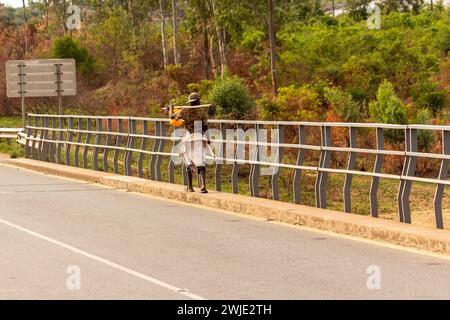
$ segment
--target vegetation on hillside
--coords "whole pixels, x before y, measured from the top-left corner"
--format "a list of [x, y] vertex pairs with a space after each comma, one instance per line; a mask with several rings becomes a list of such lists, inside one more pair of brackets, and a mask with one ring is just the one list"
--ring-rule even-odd
[[[82, 29], [69, 31], [65, 23], [69, 16], [66, 1], [30, 1], [26, 10], [0, 7], [0, 73], [4, 72], [4, 62], [10, 59], [41, 58], [75, 58], [78, 66], [78, 97], [67, 98], [66, 104], [72, 112], [106, 114], [159, 115], [161, 106], [183, 100], [192, 88], [201, 89], [205, 101], [219, 103], [222, 116], [257, 117], [266, 119], [305, 120], [376, 121], [398, 123], [422, 121], [446, 124], [449, 107], [448, 97], [450, 65], [447, 54], [450, 49], [450, 11], [437, 3], [432, 9], [419, 0], [398, 0], [382, 1], [382, 26], [380, 30], [370, 30], [366, 24], [368, 0], [347, 0], [345, 14], [333, 17], [332, 8], [341, 5], [341, 1], [311, 0], [307, 1], [277, 0], [273, 1], [275, 66], [273, 74], [277, 79], [277, 83], [272, 82], [269, 7], [267, 1], [251, 0], [197, 0], [75, 1], [82, 9]], [[0, 114], [10, 115], [19, 113], [18, 101], [5, 98], [5, 78], [0, 77]], [[36, 111], [50, 112], [56, 109], [53, 99], [33, 99], [29, 105]], [[389, 101], [402, 106], [399, 110], [383, 109], [396, 107], [376, 98], [386, 98], [383, 92], [392, 96]], [[239, 111], [225, 102], [237, 98]], [[177, 9], [177, 17], [172, 16], [174, 3]], [[370, 112], [378, 106], [383, 112]]]
[[[19, 100], [6, 98], [4, 70], [6, 61], [12, 59], [51, 58], [73, 58], [77, 61], [78, 77], [78, 96], [64, 98], [66, 113], [163, 117], [161, 107], [171, 103], [185, 103], [189, 92], [196, 91], [202, 95], [202, 102], [214, 103], [221, 118], [246, 119], [437, 124], [449, 124], [450, 98], [450, 10], [435, 0], [433, 8], [420, 0], [381, 0], [381, 29], [372, 29], [367, 26], [369, 0], [110, 0], [78, 0], [72, 2], [82, 8], [81, 30], [69, 30], [66, 26], [68, 1], [29, 1], [26, 10], [0, 7], [0, 116], [16, 116], [20, 114]], [[419, 151], [442, 153], [440, 132], [419, 132]], [[355, 212], [367, 214], [368, 199], [360, 196], [369, 189], [368, 181], [355, 179]], [[35, 112], [57, 112], [56, 99], [27, 99], [27, 110]], [[388, 181], [383, 189], [382, 214], [394, 211], [396, 181]], [[329, 191], [333, 209], [340, 207], [343, 176], [331, 176]], [[404, 150], [404, 135], [398, 130], [385, 130], [386, 148]], [[424, 159], [419, 161], [417, 170], [420, 175], [435, 177], [441, 162]], [[399, 174], [405, 161], [402, 156], [386, 156], [384, 172]], [[358, 146], [374, 148], [375, 132], [361, 127], [358, 131]], [[280, 177], [281, 198], [287, 201], [292, 179], [292, 172], [283, 171]], [[333, 145], [348, 146], [349, 141], [347, 128], [333, 128]], [[313, 205], [314, 175], [306, 175], [304, 203]], [[355, 170], [372, 171], [374, 157], [359, 155]], [[347, 153], [333, 153], [332, 167], [343, 168], [349, 159]], [[307, 153], [305, 163], [315, 166], [318, 158]], [[242, 166], [240, 173], [247, 187], [248, 167]], [[295, 163], [296, 154], [287, 150], [284, 158]], [[333, 8], [341, 8], [344, 3], [346, 10], [343, 14], [333, 16]], [[285, 137], [294, 143], [299, 139], [288, 132]], [[432, 187], [427, 186], [425, 198], [431, 199]], [[261, 190], [262, 196], [270, 197], [270, 190]], [[421, 204], [420, 210], [429, 208], [431, 203]], [[318, 134], [310, 134], [317, 142], [321, 138]]]

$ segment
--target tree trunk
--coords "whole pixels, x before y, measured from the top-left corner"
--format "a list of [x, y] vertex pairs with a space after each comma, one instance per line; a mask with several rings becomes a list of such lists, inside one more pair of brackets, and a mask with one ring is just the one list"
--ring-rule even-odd
[[273, 8], [273, 0], [268, 0], [269, 12], [269, 39], [270, 43], [271, 63], [271, 69], [272, 85], [273, 95], [277, 97], [278, 91], [278, 82], [276, 70], [276, 61], [277, 59], [275, 49], [275, 33], [274, 29]]
[[67, 14], [66, 1], [64, 0], [63, 1], [62, 3], [63, 5], [62, 11], [63, 9], [62, 18], [62, 25], [64, 33], [65, 34], [66, 34], [68, 27], [67, 29], [66, 22], [67, 19], [66, 14]]
[[173, 42], [174, 58], [174, 62], [176, 65], [179, 64], [179, 54], [177, 46], [177, 42], [178, 24], [177, 3], [177, 0], [172, 0], [172, 5], [173, 25]]
[[224, 39], [223, 34], [223, 30], [219, 25], [217, 22], [216, 13], [216, 9], [213, 1], [212, 3], [212, 9], [215, 22], [217, 38], [218, 44], [220, 61], [221, 65], [221, 76], [223, 77], [226, 71], [227, 67], [227, 59], [225, 49]]
[[203, 23], [203, 27], [204, 45], [204, 52], [203, 56], [204, 60], [205, 76], [205, 79], [209, 79], [210, 69], [208, 57], [209, 51], [209, 43], [207, 27], [206, 21], [204, 19]]
[[167, 68], [168, 63], [167, 54], [167, 47], [165, 29], [165, 21], [164, 4], [164, 0], [159, 0], [160, 7], [161, 23], [162, 44], [163, 57], [164, 69], [165, 71]]
[[214, 41], [212, 36], [210, 36], [209, 50], [211, 65], [213, 71], [214, 77], [215, 79], [217, 76], [217, 65], [214, 56]]
[[136, 25], [135, 24], [135, 21], [132, 8], [132, 0], [128, 0], [127, 7], [128, 7], [128, 11], [130, 15], [132, 26]]
[[48, 32], [49, 20], [50, 4], [48, 0], [44, 0], [45, 10], [45, 22], [44, 20], [45, 26], [45, 31]]
[[221, 31], [219, 27], [217, 27], [217, 33], [218, 43], [219, 53], [221, 65], [221, 76], [224, 76], [227, 66], [226, 56], [225, 52], [224, 43]]
[[335, 0], [332, 0], [332, 7], [333, 17], [335, 17]]
[[434, 8], [433, 0], [430, 0], [430, 8], [432, 12]]
[[22, 0], [23, 10], [23, 17], [26, 29], [25, 27], [25, 30], [26, 34], [25, 36], [24, 51], [26, 57], [28, 53], [28, 33], [29, 35], [28, 26], [28, 21], [26, 15], [26, 9], [25, 0]]

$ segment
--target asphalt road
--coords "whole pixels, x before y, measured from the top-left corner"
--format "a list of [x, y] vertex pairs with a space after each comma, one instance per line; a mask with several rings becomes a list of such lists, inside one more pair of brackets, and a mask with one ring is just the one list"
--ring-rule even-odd
[[389, 299], [450, 298], [450, 260], [410, 252], [244, 217], [169, 201], [156, 200], [149, 197], [77, 181], [52, 177], [0, 165], [0, 299], [227, 299]]

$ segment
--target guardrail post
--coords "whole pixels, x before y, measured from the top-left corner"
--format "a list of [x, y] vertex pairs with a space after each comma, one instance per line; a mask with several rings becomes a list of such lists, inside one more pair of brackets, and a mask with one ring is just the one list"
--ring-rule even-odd
[[[378, 217], [378, 211], [377, 194], [380, 178], [375, 176], [371, 180], [370, 195], [370, 208], [372, 217]], [[383, 128], [376, 128], [376, 146], [377, 150], [384, 150], [384, 132]], [[384, 162], [384, 154], [377, 154], [376, 156], [373, 173], [380, 173]]]
[[[37, 129], [33, 129], [33, 140], [31, 144], [32, 145], [31, 150], [31, 157], [34, 159], [38, 159], [39, 151], [40, 150], [36, 150], [36, 147], [38, 136], [40, 132], [41, 131]], [[38, 127], [38, 118], [37, 116], [33, 116], [33, 121], [34, 127]]]
[[[300, 186], [302, 170], [297, 168], [296, 168], [294, 172], [293, 183], [293, 199], [295, 204], [300, 204], [301, 202], [301, 188]], [[298, 128], [299, 144], [301, 145], [305, 145], [306, 143], [306, 133], [305, 126], [301, 125]], [[298, 149], [296, 165], [298, 166], [302, 166], [304, 161], [306, 150], [302, 148]]]
[[[169, 158], [168, 171], [168, 182], [171, 183], [175, 183], [175, 164], [172, 160], [172, 157]], [[176, 139], [175, 128], [171, 135], [174, 139], [172, 142], [171, 152], [173, 153], [174, 150], [176, 145], [178, 142]]]
[[129, 176], [133, 175], [132, 174], [132, 155], [133, 155], [132, 151], [128, 150], [134, 148], [134, 137], [130, 135], [132, 135], [136, 133], [136, 121], [131, 119], [128, 119], [128, 136], [125, 155], [125, 174]]
[[59, 130], [57, 148], [57, 162], [60, 164], [62, 164], [61, 152], [63, 144], [64, 138], [64, 131], [65, 118], [61, 117], [59, 119]]
[[[276, 157], [275, 161], [277, 164], [281, 163], [283, 158], [284, 152], [284, 148], [280, 146], [279, 145], [280, 143], [284, 143], [284, 136], [285, 130], [284, 126], [280, 125], [277, 125], [277, 140], [276, 142], [278, 145], [276, 148]], [[281, 167], [277, 166], [272, 168], [276, 172], [272, 174], [271, 185], [272, 183], [272, 191], [273, 197], [272, 195], [273, 200], [279, 200], [279, 179]]]
[[[251, 194], [251, 196], [255, 197], [259, 197], [259, 186], [260, 168], [260, 164], [251, 164], [250, 167], [249, 183], [249, 187]], [[249, 153], [249, 159], [256, 162], [260, 161], [260, 157], [259, 153], [260, 147], [259, 145], [249, 145], [249, 150], [253, 150], [254, 154]], [[261, 142], [260, 138], [264, 141], [265, 137], [260, 137], [261, 127], [259, 124], [255, 124], [256, 142]]]
[[108, 172], [109, 165], [108, 160], [109, 148], [108, 148], [111, 144], [111, 134], [113, 131], [113, 122], [111, 118], [108, 118], [107, 121], [107, 134], [105, 140], [105, 147], [103, 150], [103, 170], [104, 172]]
[[[161, 163], [163, 156], [160, 154], [158, 154], [156, 160], [156, 165], [155, 163], [156, 169], [156, 179], [157, 181], [161, 181], [162, 179], [161, 172], [162, 174], [161, 167]], [[165, 137], [166, 135], [166, 127], [164, 122], [160, 122], [160, 133], [161, 137]], [[165, 139], [161, 139], [159, 144], [158, 153], [163, 153], [164, 151], [166, 141]]]
[[[345, 179], [343, 191], [344, 197], [344, 211], [347, 213], [351, 213], [351, 187], [353, 176], [353, 174], [347, 173]], [[357, 148], [357, 129], [353, 127], [349, 127], [349, 144], [350, 148]], [[357, 152], [350, 152], [348, 160], [347, 169], [353, 171], [355, 168], [357, 156]]]
[[[56, 162], [56, 144], [54, 141], [56, 137], [55, 138], [56, 131], [54, 130], [50, 130], [49, 133], [49, 138], [51, 141], [49, 144], [49, 162]], [[56, 129], [56, 117], [52, 116], [51, 119], [51, 127], [52, 129]]]
[[[445, 185], [439, 183], [436, 188], [434, 200], [436, 227], [440, 229], [444, 228], [442, 213], [442, 200], [445, 188]], [[442, 153], [445, 155], [450, 155], [450, 131], [442, 131]], [[441, 165], [439, 173], [439, 180], [447, 180], [450, 163], [450, 160], [446, 159], [442, 159]]]
[[82, 141], [82, 135], [81, 130], [83, 130], [83, 118], [79, 117], [78, 120], [78, 129], [77, 144], [75, 145], [74, 158], [74, 165], [75, 167], [79, 167], [79, 161], [80, 163], [79, 155], [80, 145]]
[[30, 157], [30, 147], [29, 145], [30, 141], [31, 129], [29, 128], [31, 125], [31, 118], [28, 114], [27, 118], [27, 122], [28, 124], [26, 128], [24, 128], [26, 134], [25, 143], [25, 157], [28, 158]]
[[43, 125], [42, 124], [43, 130], [41, 136], [40, 146], [41, 148], [41, 152], [39, 160], [43, 161], [47, 161], [47, 159], [48, 143], [44, 140], [48, 140], [48, 118], [46, 117], [42, 117], [42, 121]]
[[[226, 133], [225, 124], [221, 123], [219, 124], [220, 138], [223, 142], [220, 144], [220, 148], [218, 154], [215, 156], [220, 159], [224, 159], [225, 158], [226, 138]], [[222, 180], [221, 177], [221, 172], [224, 161], [225, 160], [216, 160], [215, 173], [215, 189], [216, 191], [220, 191], [222, 190], [221, 185]]]
[[95, 135], [94, 142], [95, 146], [93, 152], [93, 170], [99, 171], [98, 170], [98, 159], [99, 149], [98, 145], [100, 145], [101, 134], [99, 132], [103, 131], [103, 127], [102, 120], [101, 118], [97, 118], [96, 121], [96, 129], [97, 133]]
[[46, 161], [45, 160], [43, 156], [43, 143], [42, 139], [44, 138], [44, 130], [45, 132], [44, 125], [45, 125], [44, 121], [44, 117], [40, 117], [39, 121], [40, 123], [40, 125], [39, 125], [41, 128], [39, 133], [38, 150], [37, 156], [38, 160], [42, 161]]
[[[139, 153], [138, 162], [138, 175], [141, 179], [143, 176], [143, 163], [145, 154], [142, 152]], [[145, 120], [142, 121], [143, 127], [143, 135], [146, 136], [148, 135], [148, 122]], [[140, 148], [141, 151], [145, 151], [147, 142], [147, 138], [146, 137], [142, 137]]]
[[[161, 122], [159, 121], [155, 121], [154, 126], [154, 132], [156, 137], [153, 145], [152, 152], [158, 152], [161, 139], [159, 138], [161, 135]], [[157, 180], [157, 170], [156, 165], [157, 161], [157, 157], [156, 153], [151, 155], [150, 166], [150, 179], [153, 180]]]
[[[326, 195], [327, 191], [327, 187], [328, 173], [320, 170], [320, 169], [325, 168], [329, 168], [331, 160], [331, 151], [321, 150], [319, 162], [319, 170], [317, 176], [315, 188], [316, 198], [316, 206], [325, 209], [327, 206]], [[332, 143], [331, 131], [331, 127], [327, 126], [321, 126], [321, 147], [331, 147]]]
[[119, 149], [122, 143], [122, 137], [121, 133], [124, 133], [123, 124], [123, 120], [119, 118], [117, 121], [119, 135], [117, 135], [116, 143], [115, 147], [116, 147], [113, 158], [114, 172], [116, 174], [120, 173], [119, 172], [119, 168], [118, 161], [120, 153], [120, 149]]
[[58, 118], [56, 117], [52, 117], [52, 134], [51, 139], [52, 141], [51, 146], [52, 144], [51, 160], [52, 162], [57, 163], [58, 159], [57, 154], [58, 145], [57, 141], [58, 137], [57, 127]]
[[58, 159], [57, 158], [57, 149], [58, 145], [57, 140], [58, 136], [57, 127], [58, 118], [56, 117], [52, 117], [52, 129], [53, 129], [51, 133], [52, 133], [51, 137], [52, 143], [51, 141], [52, 151], [50, 154], [51, 156], [51, 162], [57, 163]]
[[[232, 171], [232, 192], [235, 194], [239, 193], [238, 192], [238, 173], [240, 164], [238, 163], [239, 157], [244, 155], [244, 152], [245, 148], [244, 144], [238, 143], [236, 143], [235, 146], [236, 153], [235, 156], [235, 161], [233, 162]], [[237, 142], [243, 141], [244, 136], [244, 132], [241, 124], [237, 124], [236, 129], [236, 135]], [[233, 138], [234, 140], [234, 135]]]
[[[411, 223], [411, 216], [409, 198], [412, 185], [412, 181], [402, 179], [400, 185], [398, 196], [399, 218], [400, 222]], [[405, 145], [406, 151], [411, 152], [417, 152], [418, 148], [417, 135], [417, 130], [408, 128], [405, 132], [406, 132], [406, 141]], [[403, 169], [402, 176], [406, 176], [410, 177], [414, 176], [416, 168], [417, 158], [416, 156], [406, 156]]]
[[41, 127], [39, 134], [38, 149], [37, 155], [37, 159], [41, 161], [45, 161], [45, 159], [43, 159], [43, 144], [42, 140], [44, 136], [44, 117], [39, 117], [39, 122], [40, 122], [39, 126]]
[[84, 168], [88, 168], [88, 157], [87, 159], [89, 147], [87, 145], [91, 143], [91, 139], [92, 135], [90, 132], [92, 131], [92, 127], [91, 118], [87, 118], [87, 128], [88, 134], [87, 132], [85, 144], [83, 152], [83, 166]]
[[71, 160], [70, 156], [71, 148], [72, 145], [71, 145], [74, 133], [73, 132], [74, 127], [73, 118], [69, 116], [68, 119], [68, 127], [67, 138], [65, 148], [65, 164], [67, 165], [71, 165]]

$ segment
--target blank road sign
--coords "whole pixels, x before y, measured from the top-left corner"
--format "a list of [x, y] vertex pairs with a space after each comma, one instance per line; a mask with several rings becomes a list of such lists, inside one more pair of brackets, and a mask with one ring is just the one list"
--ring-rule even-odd
[[[12, 98], [17, 98], [22, 97], [21, 92], [21, 84], [23, 79], [24, 97], [49, 97], [58, 96], [58, 82], [57, 65], [61, 65], [60, 66], [61, 96], [68, 96], [76, 95], [76, 80], [75, 59], [47, 59], [45, 60], [15, 60], [7, 61], [6, 66], [7, 97]], [[23, 71], [21, 79], [21, 68]]]

